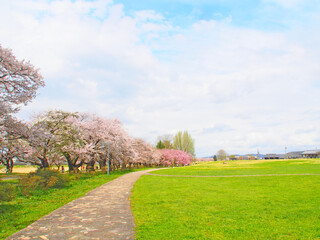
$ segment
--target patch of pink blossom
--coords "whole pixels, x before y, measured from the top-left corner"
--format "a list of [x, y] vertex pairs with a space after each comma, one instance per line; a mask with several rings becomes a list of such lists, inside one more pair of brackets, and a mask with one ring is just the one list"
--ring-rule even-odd
[[161, 151], [161, 161], [162, 165], [167, 166], [185, 166], [190, 164], [192, 160], [192, 158], [191, 154], [184, 152], [180, 150], [168, 149], [164, 149], [162, 150]]

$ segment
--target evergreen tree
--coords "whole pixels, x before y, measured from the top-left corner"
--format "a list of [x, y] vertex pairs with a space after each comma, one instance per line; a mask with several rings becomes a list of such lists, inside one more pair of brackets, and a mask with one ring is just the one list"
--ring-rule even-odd
[[165, 147], [165, 146], [161, 140], [159, 140], [156, 146], [156, 148], [160, 149], [164, 149]]

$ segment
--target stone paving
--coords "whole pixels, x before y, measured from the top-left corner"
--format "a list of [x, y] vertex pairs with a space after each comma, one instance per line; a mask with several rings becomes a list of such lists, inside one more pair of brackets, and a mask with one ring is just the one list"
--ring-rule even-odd
[[119, 240], [126, 239], [134, 239], [134, 225], [133, 216], [130, 207], [130, 203], [129, 199], [133, 185], [139, 177], [154, 169], [126, 174], [95, 189], [86, 194], [85, 196], [77, 199], [54, 211], [30, 225], [26, 228], [11, 236], [6, 240], [29, 240], [33, 239], [46, 240], [107, 240], [115, 239]]

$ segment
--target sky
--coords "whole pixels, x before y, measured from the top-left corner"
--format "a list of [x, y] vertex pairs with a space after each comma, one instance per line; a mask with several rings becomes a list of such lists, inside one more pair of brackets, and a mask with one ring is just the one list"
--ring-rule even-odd
[[0, 44], [6, 48], [10, 48], [19, 59], [26, 59], [39, 69], [46, 83], [32, 103], [22, 107], [18, 117], [27, 120], [40, 111], [59, 109], [67, 111], [88, 112], [107, 118], [119, 118], [131, 135], [155, 144], [159, 136], [167, 134], [173, 135], [179, 131], [188, 131], [195, 140], [196, 155], [200, 157], [211, 156], [222, 148], [230, 154], [263, 153], [277, 153], [320, 148], [320, 0], [118, 0], [0, 0], [1, 8]]

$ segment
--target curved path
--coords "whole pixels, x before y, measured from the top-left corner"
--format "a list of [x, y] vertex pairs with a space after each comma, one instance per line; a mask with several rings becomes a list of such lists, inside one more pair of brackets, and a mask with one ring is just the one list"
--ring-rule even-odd
[[129, 197], [131, 193], [131, 190], [138, 177], [156, 169], [150, 169], [126, 174], [95, 189], [91, 191], [84, 196], [73, 201], [56, 210], [42, 218], [15, 234], [9, 237], [8, 240], [29, 240], [33, 239], [46, 240], [84, 240], [88, 239], [95, 240], [107, 240], [115, 239], [119, 240], [126, 239], [134, 239], [134, 225], [133, 216], [130, 207]]

